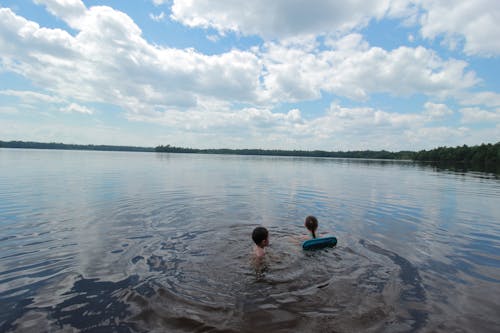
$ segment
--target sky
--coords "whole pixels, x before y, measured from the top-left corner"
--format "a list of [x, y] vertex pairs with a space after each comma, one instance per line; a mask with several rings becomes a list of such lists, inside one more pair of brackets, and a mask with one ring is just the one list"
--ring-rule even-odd
[[177, 147], [288, 149], [340, 151], [355, 150], [420, 150], [443, 146], [472, 145], [500, 142], [500, 1], [482, 0], [272, 0], [241, 1], [237, 0], [111, 0], [107, 1], [55, 0], [0, 0], [0, 141], [15, 140], [80, 144], [128, 145], [152, 147], [169, 144]]

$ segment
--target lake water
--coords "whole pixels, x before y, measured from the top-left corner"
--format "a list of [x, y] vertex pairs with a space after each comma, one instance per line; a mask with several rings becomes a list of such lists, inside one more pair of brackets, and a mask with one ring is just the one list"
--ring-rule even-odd
[[[0, 332], [7, 332], [345, 332], [498, 332], [500, 319], [500, 179], [489, 174], [442, 171], [408, 162], [372, 161], [332, 159], [212, 155], [0, 149]], [[302, 221], [308, 215], [318, 216], [321, 233], [337, 236], [339, 244], [334, 248], [311, 252], [301, 251], [299, 238], [307, 234]], [[258, 224], [268, 227], [271, 242], [264, 262], [257, 268], [251, 259], [251, 232]]]

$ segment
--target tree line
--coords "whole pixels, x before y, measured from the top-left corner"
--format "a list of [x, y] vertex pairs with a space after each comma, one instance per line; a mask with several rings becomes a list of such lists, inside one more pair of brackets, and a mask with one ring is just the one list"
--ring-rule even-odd
[[99, 145], [81, 145], [75, 144], [53, 143], [46, 143], [26, 141], [0, 141], [0, 148], [14, 148], [37, 149], [47, 149], [70, 150], [82, 150], [105, 151], [124, 151], [147, 152], [153, 152], [154, 148], [127, 146]]
[[314, 150], [310, 151], [302, 150], [284, 150], [244, 149], [201, 149], [177, 147], [169, 145], [160, 145], [155, 148], [155, 152], [182, 153], [213, 154], [253, 155], [276, 156], [316, 157], [356, 158], [385, 159], [411, 159], [413, 152], [408, 151], [392, 152], [383, 150], [379, 151], [363, 150], [365, 151], [349, 151], [345, 152], [341, 151], [337, 152], [331, 151]]
[[392, 152], [383, 150], [379, 151], [364, 150], [362, 151], [329, 151], [315, 150], [311, 151], [299, 150], [274, 150], [252, 149], [205, 149], [185, 148], [168, 145], [160, 145], [155, 148], [155, 152], [186, 153], [211, 154], [259, 155], [278, 156], [321, 157], [348, 158], [388, 159], [401, 160], [410, 160], [422, 162], [430, 162], [446, 164], [457, 163], [463, 164], [467, 166], [472, 166], [476, 169], [493, 170], [500, 170], [500, 142], [494, 144], [488, 143], [474, 146], [440, 147], [429, 150]]
[[462, 163], [485, 167], [487, 169], [495, 168], [500, 170], [500, 141], [494, 144], [488, 143], [474, 146], [440, 147], [431, 150], [390, 152], [385, 150], [375, 151], [370, 150], [354, 151], [332, 151], [314, 150], [310, 151], [304, 150], [287, 150], [243, 149], [203, 149], [176, 147], [169, 145], [161, 145], [154, 148], [148, 147], [124, 146], [102, 145], [86, 145], [55, 143], [46, 143], [26, 141], [0, 141], [0, 148], [20, 148], [43, 149], [82, 150], [109, 151], [122, 151], [176, 153], [219, 154], [250, 155], [277, 156], [318, 157], [351, 158], [385, 159], [406, 160], [441, 163]]
[[487, 169], [494, 167], [498, 168], [500, 164], [500, 141], [495, 144], [488, 143], [470, 147], [466, 145], [454, 147], [440, 147], [430, 150], [424, 150], [414, 153], [413, 160], [417, 161], [432, 162], [438, 162], [445, 163], [456, 162], [473, 165], [482, 166]]

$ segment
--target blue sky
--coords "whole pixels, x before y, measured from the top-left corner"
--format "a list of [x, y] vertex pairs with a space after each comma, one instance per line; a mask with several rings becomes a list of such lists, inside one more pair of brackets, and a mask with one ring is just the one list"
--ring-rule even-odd
[[409, 0], [359, 1], [311, 0], [307, 1], [276, 0], [272, 1], [200, 0], [187, 1], [169, 0], [103, 1], [60, 0], [0, 1], [0, 140], [23, 140], [66, 143], [153, 146], [162, 144], [198, 148], [238, 148], [356, 150], [362, 149], [417, 150], [443, 146], [470, 145], [500, 141], [500, 2], [485, 0], [467, 1]]

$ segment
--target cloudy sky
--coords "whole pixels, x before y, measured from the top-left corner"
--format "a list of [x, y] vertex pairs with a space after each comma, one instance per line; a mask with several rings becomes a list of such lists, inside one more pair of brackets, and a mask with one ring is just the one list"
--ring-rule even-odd
[[237, 148], [351, 150], [367, 149], [412, 150], [500, 141], [500, 1], [482, 0], [301, 0], [136, 0], [130, 1], [32, 0], [0, 0], [0, 140], [17, 140], [87, 144], [154, 146], [162, 144], [198, 148]]

